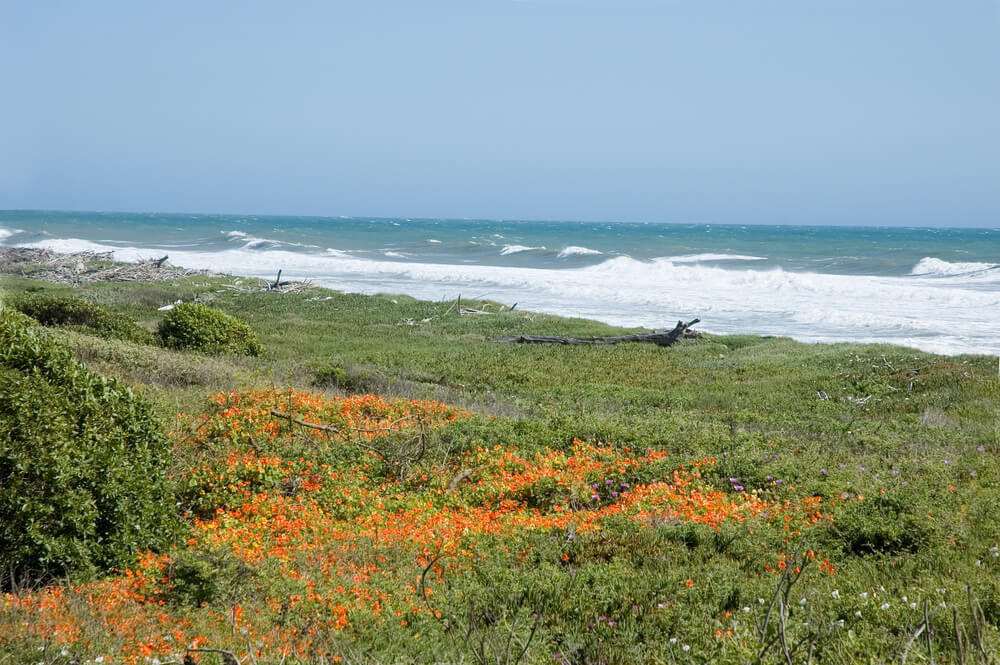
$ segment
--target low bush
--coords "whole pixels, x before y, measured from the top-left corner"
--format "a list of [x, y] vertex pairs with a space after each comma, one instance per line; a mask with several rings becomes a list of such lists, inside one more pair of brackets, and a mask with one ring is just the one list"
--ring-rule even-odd
[[25, 293], [11, 299], [8, 304], [19, 311], [46, 326], [58, 325], [75, 327], [87, 332], [144, 344], [151, 344], [154, 340], [154, 335], [126, 316], [112, 312], [100, 305], [77, 298], [53, 296], [45, 294]]
[[211, 354], [231, 353], [254, 356], [259, 355], [264, 351], [255, 333], [246, 323], [220, 311], [199, 303], [181, 303], [170, 310], [161, 323], [157, 332], [161, 344], [166, 347], [181, 350], [193, 350]]
[[167, 572], [167, 588], [162, 596], [173, 605], [183, 607], [196, 608], [206, 605], [222, 605], [230, 608], [248, 595], [255, 576], [254, 569], [227, 551], [207, 551], [199, 552], [186, 550], [180, 552], [173, 557]]
[[43, 583], [57, 576], [87, 577], [131, 563], [136, 551], [165, 544], [172, 533], [175, 511], [163, 481], [171, 449], [148, 405], [119, 383], [91, 373], [42, 330], [32, 326], [19, 314], [8, 307], [0, 309], [0, 534], [0, 552], [4, 553], [5, 580], [0, 586]]

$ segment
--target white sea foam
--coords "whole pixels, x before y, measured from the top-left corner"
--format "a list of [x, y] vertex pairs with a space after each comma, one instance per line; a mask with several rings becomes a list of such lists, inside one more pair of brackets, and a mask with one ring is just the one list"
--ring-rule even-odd
[[391, 250], [387, 250], [383, 252], [384, 256], [392, 258], [408, 258], [407, 254]]
[[971, 275], [1000, 268], [1000, 265], [976, 262], [950, 262], [932, 257], [925, 257], [920, 260], [911, 271], [911, 275], [918, 276], [956, 276]]
[[243, 243], [242, 247], [246, 249], [257, 249], [255, 250], [269, 249], [280, 246], [310, 248], [318, 248], [318, 245], [307, 244], [253, 236], [241, 231], [220, 231], [221, 234], [234, 241]]
[[442, 241], [435, 239], [428, 239], [427, 242], [433, 244], [441, 244]]
[[757, 261], [766, 260], [766, 257], [732, 254], [700, 253], [696, 254], [662, 257], [658, 257], [655, 261], [667, 261], [673, 263], [694, 263], [724, 261]]
[[10, 229], [0, 228], [0, 240], [10, 237], [16, 234], [22, 232], [17, 229]]
[[500, 255], [508, 255], [525, 252], [534, 251], [542, 251], [548, 249], [542, 245], [537, 247], [520, 245], [505, 245], [500, 252]]
[[[520, 302], [519, 308], [596, 319], [619, 325], [664, 328], [681, 319], [701, 317], [703, 330], [720, 333], [750, 332], [786, 336], [813, 342], [856, 341], [902, 344], [938, 353], [1000, 353], [1000, 287], [957, 279], [914, 276], [888, 277], [792, 272], [777, 269], [765, 270], [665, 261], [645, 262], [619, 256], [585, 268], [555, 269], [419, 263], [361, 258], [333, 248], [322, 254], [273, 249], [257, 250], [235, 247], [219, 252], [171, 251], [172, 264], [270, 278], [281, 268], [286, 278], [304, 280], [343, 291], [366, 293], [395, 292], [433, 300], [474, 292], [504, 303]], [[111, 251], [121, 260], [137, 260], [158, 254], [156, 248], [124, 248], [75, 239], [50, 239], [30, 244], [65, 252], [86, 250]]]
[[579, 246], [567, 246], [558, 253], [558, 258], [565, 258], [576, 255], [599, 255], [604, 253], [601, 251]]

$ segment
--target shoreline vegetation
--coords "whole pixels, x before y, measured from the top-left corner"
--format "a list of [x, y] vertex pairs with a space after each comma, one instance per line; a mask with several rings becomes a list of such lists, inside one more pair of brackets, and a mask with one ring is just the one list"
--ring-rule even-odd
[[[185, 271], [155, 257], [141, 265], [116, 263], [110, 255], [64, 255], [4, 247], [0, 251], [0, 512], [0, 665], [386, 663], [625, 664], [658, 663], [996, 663], [1000, 645], [1000, 385], [995, 356], [940, 356], [888, 345], [798, 343], [786, 338], [706, 334], [672, 344], [563, 345], [490, 343], [490, 339], [546, 335], [576, 339], [650, 332], [505, 308], [486, 301], [429, 302], [392, 294], [365, 296], [306, 285]], [[146, 455], [129, 471], [131, 452], [108, 453], [121, 440]]]

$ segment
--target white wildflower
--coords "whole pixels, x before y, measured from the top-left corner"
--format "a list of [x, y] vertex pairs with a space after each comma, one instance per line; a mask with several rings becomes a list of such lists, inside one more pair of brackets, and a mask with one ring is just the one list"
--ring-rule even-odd
[[883, 603], [880, 607], [881, 610], [885, 610], [889, 609], [890, 605], [887, 601], [886, 603]]
[[686, 652], [690, 650], [690, 646], [688, 644], [684, 644], [682, 647], [682, 650]]
[[839, 590], [835, 590], [831, 592], [831, 596], [836, 599], [840, 599], [840, 595]]

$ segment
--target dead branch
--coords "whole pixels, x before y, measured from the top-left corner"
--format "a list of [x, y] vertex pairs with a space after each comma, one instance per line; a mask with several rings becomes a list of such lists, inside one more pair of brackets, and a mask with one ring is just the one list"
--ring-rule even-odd
[[621, 336], [580, 338], [556, 336], [524, 335], [509, 336], [491, 339], [491, 342], [576, 345], [610, 345], [622, 343], [652, 343], [662, 347], [670, 346], [683, 339], [692, 339], [700, 337], [700, 333], [689, 328], [701, 320], [696, 318], [688, 322], [678, 321], [673, 330], [662, 332], [644, 333]]
[[305, 427], [337, 435], [342, 435], [342, 430], [330, 426], [312, 423], [296, 418], [289, 413], [284, 413], [272, 408], [270, 414], [275, 417], [285, 419], [292, 423]]
[[217, 653], [222, 655], [223, 665], [240, 665], [241, 661], [236, 656], [233, 652], [224, 649], [206, 648], [187, 648], [186, 652], [207, 653]]

